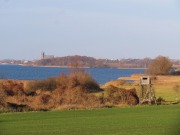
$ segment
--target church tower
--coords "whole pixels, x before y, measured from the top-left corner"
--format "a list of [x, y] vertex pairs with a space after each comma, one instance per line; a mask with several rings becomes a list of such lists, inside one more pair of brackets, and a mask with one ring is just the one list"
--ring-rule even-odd
[[41, 54], [41, 60], [45, 58], [45, 53], [43, 51]]

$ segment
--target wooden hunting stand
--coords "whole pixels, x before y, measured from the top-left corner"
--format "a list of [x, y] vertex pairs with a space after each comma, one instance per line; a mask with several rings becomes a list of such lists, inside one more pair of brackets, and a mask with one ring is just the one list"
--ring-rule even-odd
[[140, 78], [140, 92], [139, 94], [140, 104], [148, 103], [149, 104], [157, 104], [156, 98], [155, 95], [154, 89], [152, 88], [151, 79], [149, 76], [144, 76]]

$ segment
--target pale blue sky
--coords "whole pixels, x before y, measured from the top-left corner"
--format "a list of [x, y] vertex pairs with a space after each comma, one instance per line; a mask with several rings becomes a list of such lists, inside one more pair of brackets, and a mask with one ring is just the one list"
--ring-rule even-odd
[[163, 55], [173, 59], [180, 59], [180, 0], [0, 0], [0, 59], [29, 59], [27, 60], [39, 59], [41, 51], [45, 51], [45, 53], [57, 56], [78, 55], [84, 55], [99, 58], [112, 58], [116, 59], [125, 58], [141, 58], [148, 57], [153, 58], [159, 55]]

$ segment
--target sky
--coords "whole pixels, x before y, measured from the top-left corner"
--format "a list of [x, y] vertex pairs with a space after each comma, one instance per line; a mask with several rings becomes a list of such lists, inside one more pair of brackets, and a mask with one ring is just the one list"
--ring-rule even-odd
[[144, 57], [154, 58], [160, 55], [166, 56], [172, 59], [180, 59], [180, 0], [0, 0], [0, 59], [21, 59], [30, 60], [39, 59], [42, 51], [49, 55], [53, 55], [57, 57], [72, 55], [76, 55], [89, 56], [97, 58], [119, 59], [126, 58], [146, 58]]

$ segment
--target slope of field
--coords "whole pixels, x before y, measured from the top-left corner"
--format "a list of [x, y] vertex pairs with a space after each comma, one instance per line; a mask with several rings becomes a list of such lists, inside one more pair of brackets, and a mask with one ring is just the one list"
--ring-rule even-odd
[[108, 109], [86, 110], [79, 110], [61, 111], [39, 112], [18, 113], [14, 113], [0, 114], [0, 135], [178, 135], [179, 131], [180, 123], [180, 105], [167, 105], [169, 106], [163, 105], [165, 106], [144, 106], [136, 107], [114, 108]]

